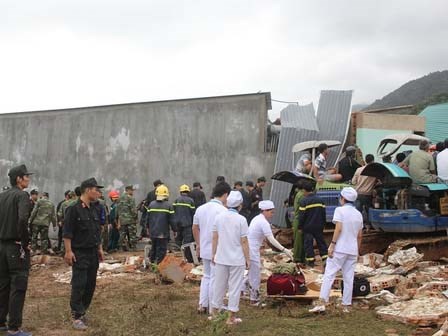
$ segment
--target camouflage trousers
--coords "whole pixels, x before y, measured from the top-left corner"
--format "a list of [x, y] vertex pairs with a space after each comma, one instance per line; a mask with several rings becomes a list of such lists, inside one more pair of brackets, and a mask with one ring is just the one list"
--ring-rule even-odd
[[105, 224], [101, 226], [101, 239], [102, 243], [103, 251], [107, 251], [109, 242], [109, 235], [108, 224]]
[[33, 225], [32, 232], [32, 249], [35, 251], [39, 249], [39, 244], [40, 246], [40, 250], [43, 251], [47, 251], [49, 247], [48, 244], [49, 239], [48, 236], [48, 231], [49, 227], [44, 225]]
[[120, 235], [119, 240], [119, 246], [124, 250], [128, 250], [126, 249], [130, 248], [134, 249], [136, 247], [138, 238], [137, 237], [137, 224], [135, 223], [131, 224], [121, 225], [119, 231]]

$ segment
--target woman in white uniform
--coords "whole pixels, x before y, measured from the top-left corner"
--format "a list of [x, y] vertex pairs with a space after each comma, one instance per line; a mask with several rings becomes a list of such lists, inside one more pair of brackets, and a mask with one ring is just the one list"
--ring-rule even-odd
[[274, 203], [271, 200], [259, 201], [259, 206], [261, 213], [255, 217], [253, 219], [250, 224], [248, 234], [248, 238], [250, 254], [250, 262], [251, 266], [249, 269], [248, 278], [250, 289], [250, 295], [251, 305], [258, 306], [260, 301], [259, 292], [261, 277], [260, 248], [266, 238], [273, 247], [287, 254], [289, 258], [293, 259], [292, 252], [284, 247], [274, 238], [269, 221], [272, 219], [275, 209]]
[[328, 257], [320, 293], [320, 303], [309, 311], [311, 312], [318, 313], [325, 311], [325, 305], [329, 302], [330, 292], [336, 275], [339, 270], [342, 270], [344, 290], [342, 300], [343, 312], [349, 312], [352, 301], [354, 274], [362, 238], [363, 220], [362, 214], [356, 209], [354, 203], [357, 198], [357, 191], [351, 187], [346, 187], [341, 191], [340, 200], [341, 207], [336, 208], [334, 214], [333, 223], [336, 225], [332, 241], [328, 249]]
[[228, 210], [218, 215], [213, 225], [212, 261], [215, 265], [215, 278], [211, 314], [213, 318], [218, 310], [223, 306], [223, 299], [228, 290], [228, 303], [227, 310], [231, 313], [226, 324], [236, 324], [243, 321], [235, 316], [239, 309], [240, 291], [243, 281], [245, 268], [250, 266], [249, 251], [247, 236], [248, 230], [247, 219], [239, 214], [243, 200], [242, 194], [238, 191], [231, 191], [227, 199], [227, 204]]

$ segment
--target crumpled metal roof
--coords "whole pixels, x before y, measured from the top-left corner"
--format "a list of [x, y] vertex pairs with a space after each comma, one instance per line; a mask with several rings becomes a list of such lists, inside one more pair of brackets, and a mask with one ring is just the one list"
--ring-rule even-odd
[[[350, 120], [352, 92], [351, 90], [342, 91], [332, 90], [321, 91], [317, 115], [316, 117], [313, 104], [303, 106], [297, 105], [289, 105], [281, 111], [282, 130], [281, 131], [274, 173], [284, 170], [293, 170], [295, 167], [292, 150], [293, 146], [298, 143], [313, 140], [336, 140], [344, 144], [348, 132]], [[284, 200], [288, 198], [292, 185], [290, 184], [278, 181], [272, 181], [270, 198], [276, 206], [276, 212], [273, 219], [273, 224], [283, 228], [286, 224], [284, 218], [287, 210], [283, 207]], [[341, 145], [330, 151], [330, 155], [328, 161], [328, 166], [334, 166], [343, 149]], [[300, 153], [296, 153], [295, 158], [300, 157]]]
[[[281, 116], [282, 126], [274, 172], [278, 172], [284, 170], [291, 170], [295, 168], [295, 163], [293, 159], [292, 147], [297, 143], [309, 140], [315, 140], [318, 136], [318, 129], [314, 106], [312, 103], [304, 106], [292, 104], [283, 109], [280, 114]], [[276, 209], [272, 223], [277, 226], [284, 226], [285, 222], [284, 218], [287, 210], [283, 207], [284, 200], [288, 197], [292, 186], [287, 183], [279, 181], [272, 181], [270, 199], [274, 202]]]
[[[352, 90], [322, 90], [320, 96], [317, 115], [317, 121], [319, 129], [319, 140], [337, 140], [344, 144], [346, 139], [349, 128], [351, 111]], [[343, 146], [330, 150], [330, 154], [327, 160], [328, 167], [335, 166], [339, 157], [343, 150]]]

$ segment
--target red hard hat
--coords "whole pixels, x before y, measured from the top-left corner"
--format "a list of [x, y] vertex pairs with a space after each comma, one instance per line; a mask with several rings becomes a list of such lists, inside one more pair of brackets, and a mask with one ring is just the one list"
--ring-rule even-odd
[[117, 198], [121, 197], [120, 196], [118, 192], [119, 191], [113, 190], [109, 192], [108, 197], [112, 199]]

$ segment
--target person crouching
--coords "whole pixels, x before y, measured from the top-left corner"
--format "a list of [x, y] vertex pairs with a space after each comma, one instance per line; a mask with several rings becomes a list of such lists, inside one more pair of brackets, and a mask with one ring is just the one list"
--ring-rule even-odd
[[156, 190], [156, 200], [149, 203], [148, 212], [149, 234], [151, 239], [152, 245], [149, 257], [151, 262], [159, 264], [165, 257], [167, 252], [168, 243], [170, 236], [170, 226], [173, 232], [177, 231], [174, 220], [174, 211], [173, 207], [168, 200], [169, 196], [169, 189], [164, 185], [160, 185]]
[[333, 222], [336, 226], [328, 252], [329, 258], [328, 258], [320, 294], [320, 303], [310, 310], [310, 312], [319, 313], [325, 311], [325, 305], [329, 302], [330, 293], [337, 271], [342, 270], [343, 278], [343, 287], [344, 287], [342, 300], [343, 312], [349, 312], [352, 301], [353, 286], [355, 269], [362, 239], [363, 219], [362, 214], [355, 208], [354, 203], [357, 198], [357, 191], [351, 187], [346, 187], [341, 191], [340, 198], [340, 207], [336, 208], [334, 213]]
[[249, 247], [247, 238], [248, 230], [247, 219], [238, 213], [241, 209], [243, 200], [242, 195], [239, 191], [231, 191], [227, 199], [227, 204], [228, 210], [222, 213], [217, 216], [212, 228], [213, 233], [212, 248], [212, 261], [215, 265], [215, 279], [211, 315], [212, 319], [216, 314], [217, 310], [221, 309], [226, 291], [229, 293], [228, 308], [230, 315], [226, 323], [230, 325], [240, 323], [242, 320], [235, 315], [239, 310], [240, 291], [243, 281], [245, 268], [250, 269]]

